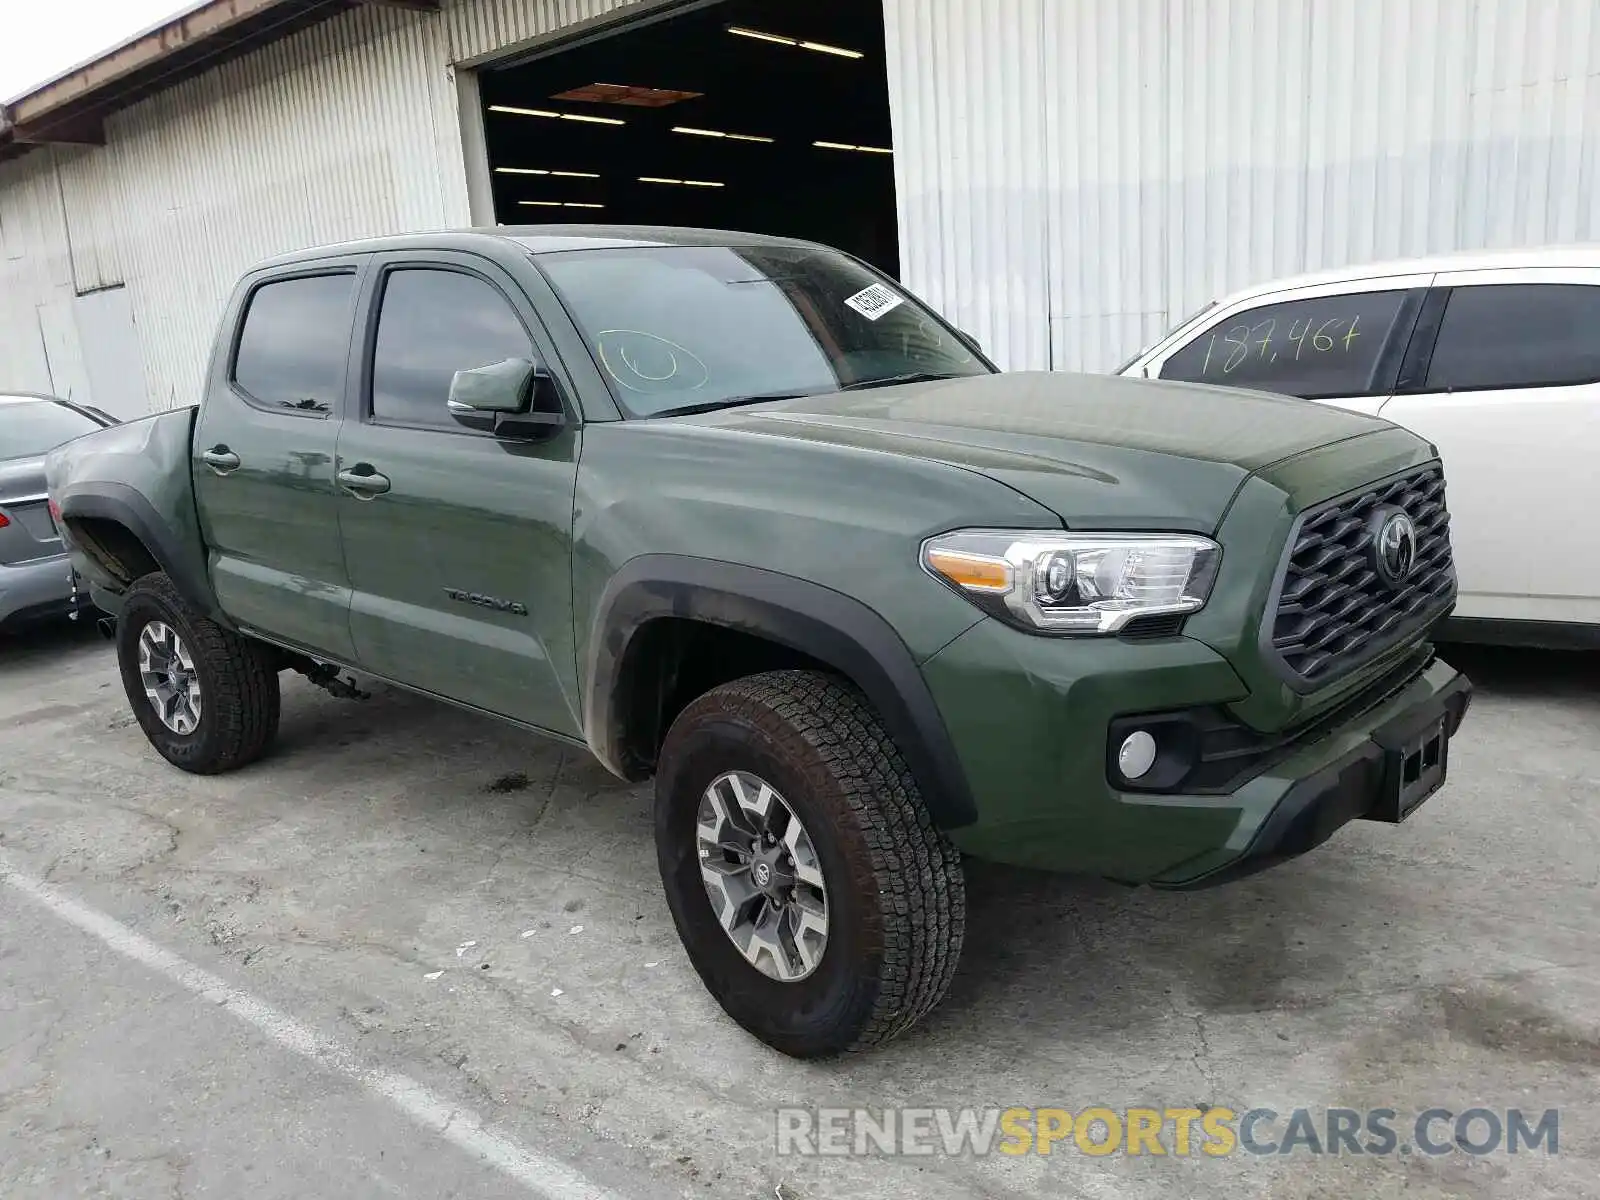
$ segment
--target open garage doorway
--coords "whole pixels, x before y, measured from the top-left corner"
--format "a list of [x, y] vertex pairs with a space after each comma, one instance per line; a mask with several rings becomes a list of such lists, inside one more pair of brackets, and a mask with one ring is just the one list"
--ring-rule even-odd
[[877, 0], [723, 0], [663, 17], [619, 24], [616, 30], [509, 65], [482, 69], [479, 83], [495, 217], [502, 224], [561, 222], [708, 226], [811, 239], [838, 246], [898, 277], [898, 242], [882, 9]]

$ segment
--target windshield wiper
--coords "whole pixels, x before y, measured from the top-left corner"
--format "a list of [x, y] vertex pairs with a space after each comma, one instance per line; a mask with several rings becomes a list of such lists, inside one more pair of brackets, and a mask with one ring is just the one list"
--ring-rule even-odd
[[812, 393], [790, 391], [736, 396], [714, 401], [709, 401], [666, 409], [649, 414], [652, 417], [665, 417], [697, 414], [765, 402], [795, 399]]
[[884, 377], [857, 381], [841, 386], [838, 390], [842, 392], [911, 383], [953, 379], [963, 377], [953, 373], [927, 372], [912, 372]]

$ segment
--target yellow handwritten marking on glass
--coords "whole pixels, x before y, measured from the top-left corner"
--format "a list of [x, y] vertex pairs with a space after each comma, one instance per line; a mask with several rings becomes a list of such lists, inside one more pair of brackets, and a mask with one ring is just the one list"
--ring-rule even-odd
[[1223, 374], [1230, 374], [1248, 357], [1249, 349], [1250, 328], [1242, 324], [1231, 328], [1224, 336], [1224, 343], [1234, 347], [1223, 365]]
[[1345, 351], [1349, 353], [1351, 341], [1358, 336], [1357, 331], [1357, 325], [1359, 321], [1359, 314], [1351, 319], [1350, 327], [1343, 340]]
[[1275, 329], [1275, 318], [1267, 317], [1250, 328], [1252, 335], [1264, 326], [1266, 330], [1265, 336], [1258, 343], [1260, 349], [1258, 357], [1265, 358], [1267, 351], [1270, 346]]
[[1291, 323], [1289, 338], [1296, 343], [1295, 359], [1299, 361], [1304, 344], [1304, 338], [1310, 330], [1311, 324], [1309, 318]]
[[601, 331], [596, 339], [596, 347], [606, 371], [622, 386], [630, 390], [648, 394], [669, 391], [693, 391], [705, 386], [709, 378], [709, 370], [704, 362], [686, 347], [657, 335], [635, 330], [611, 329]]

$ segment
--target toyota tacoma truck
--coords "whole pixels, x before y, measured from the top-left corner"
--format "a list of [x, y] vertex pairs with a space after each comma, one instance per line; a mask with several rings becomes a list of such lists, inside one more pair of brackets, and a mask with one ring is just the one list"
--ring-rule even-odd
[[845, 254], [809, 243], [711, 231], [590, 226], [507, 228], [366, 241], [277, 257], [245, 275], [227, 305], [198, 404], [79, 438], [47, 459], [49, 499], [76, 568], [110, 614], [127, 700], [153, 747], [176, 767], [199, 774], [241, 768], [266, 752], [279, 720], [279, 674], [292, 669], [342, 695], [369, 676], [584, 747], [624, 781], [654, 780], [656, 849], [667, 901], [691, 963], [728, 1014], [757, 1037], [792, 1056], [818, 1056], [882, 1043], [927, 1014], [949, 986], [965, 934], [962, 855], [1176, 889], [1213, 885], [1310, 850], [1352, 819], [1401, 822], [1439, 787], [1471, 690], [1427, 640], [1456, 597], [1442, 467], [1429, 443], [1381, 419], [1257, 392], [1106, 377], [998, 372], [975, 343], [893, 281]]

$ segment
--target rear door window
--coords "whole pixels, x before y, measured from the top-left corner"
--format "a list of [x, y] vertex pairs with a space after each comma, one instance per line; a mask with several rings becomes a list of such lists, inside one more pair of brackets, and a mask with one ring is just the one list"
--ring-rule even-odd
[[1600, 285], [1534, 283], [1458, 286], [1452, 290], [1443, 315], [1425, 383], [1425, 391], [1528, 388], [1600, 382]]
[[236, 350], [232, 382], [260, 406], [324, 415], [332, 410], [343, 387], [355, 276], [349, 272], [278, 280], [261, 285], [251, 296]]
[[1415, 320], [1422, 289], [1395, 289], [1332, 295], [1270, 303], [1236, 313], [1212, 325], [1165, 360], [1158, 375], [1162, 379], [1260, 389], [1308, 398], [1385, 394], [1392, 389], [1403, 338]]

